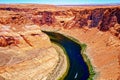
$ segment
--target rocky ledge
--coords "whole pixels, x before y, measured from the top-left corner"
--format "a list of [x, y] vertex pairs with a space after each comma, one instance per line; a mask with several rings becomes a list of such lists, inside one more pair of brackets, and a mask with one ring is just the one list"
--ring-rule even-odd
[[[34, 24], [39, 25], [41, 29], [46, 29], [48, 30], [52, 28], [52, 30], [56, 30], [54, 29], [59, 28], [60, 32], [65, 34], [70, 35], [76, 38], [81, 42], [86, 43], [88, 47], [86, 53], [91, 60], [92, 64], [96, 71], [96, 78], [94, 79], [101, 80], [120, 80], [120, 7], [119, 5], [115, 6], [66, 6], [60, 6], [42, 5], [38, 5], [32, 4], [28, 5], [24, 4], [18, 5], [20, 4], [14, 5], [7, 5], [1, 4], [0, 7], [0, 22], [1, 26], [3, 25], [8, 26], [8, 27], [1, 27], [1, 31], [7, 30], [9, 28], [13, 31], [16, 32], [22, 29], [24, 25], [29, 25]], [[8, 45], [14, 43], [17, 45], [17, 41], [15, 41], [11, 38], [12, 39], [9, 43]], [[8, 39], [8, 37], [1, 36], [1, 39]], [[7, 44], [3, 45], [3, 42], [1, 43], [2, 45], [0, 46], [7, 46], [5, 45]], [[32, 44], [27, 43], [30, 45]]]
[[[82, 6], [86, 8], [81, 9], [81, 7], [67, 7], [69, 8], [64, 7], [48, 6], [50, 8], [47, 8], [47, 5], [42, 6], [38, 5], [39, 6], [32, 5], [27, 5], [31, 7], [28, 7], [21, 5], [20, 4], [18, 8], [16, 5], [15, 5], [1, 5], [0, 8], [0, 13], [1, 11], [0, 18], [0, 24], [8, 24], [12, 25], [16, 24], [21, 25], [28, 23], [26, 24], [37, 24], [41, 26], [43, 25], [47, 25], [49, 26], [51, 25], [55, 27], [55, 26], [59, 26], [65, 28], [72, 28], [76, 27], [78, 28], [82, 28], [87, 26], [88, 28], [92, 28], [96, 27], [101, 31], [111, 31], [113, 34], [114, 35], [120, 38], [120, 26], [119, 28], [120, 22], [120, 6], [107, 6], [105, 7], [101, 6], [95, 7], [97, 6], [87, 6], [89, 7]], [[30, 6], [34, 6], [32, 7]]]

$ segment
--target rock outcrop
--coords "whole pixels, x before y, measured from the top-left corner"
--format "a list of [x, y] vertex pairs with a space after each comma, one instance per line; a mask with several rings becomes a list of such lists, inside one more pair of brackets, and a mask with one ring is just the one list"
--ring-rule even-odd
[[[39, 8], [33, 8], [35, 9], [27, 8], [28, 7], [24, 8], [7, 7], [2, 7], [0, 8], [0, 12], [2, 12], [6, 11], [9, 16], [1, 16], [5, 14], [0, 14], [0, 24], [16, 24], [20, 25], [25, 24], [31, 24], [46, 25], [50, 26], [50, 25], [54, 26], [58, 25], [62, 25], [59, 27], [67, 28], [71, 28], [75, 27], [80, 28], [87, 26], [87, 27], [92, 28], [96, 27], [101, 31], [109, 31], [111, 27], [113, 27], [117, 24], [119, 24], [120, 26], [120, 7], [118, 6], [119, 7], [115, 6], [117, 7], [107, 7], [101, 8], [99, 7], [95, 8], [97, 7], [90, 9], [83, 9], [69, 8], [65, 10], [61, 10], [59, 7], [58, 10], [54, 11], [50, 11], [50, 10], [47, 11], [39, 10]], [[120, 38], [120, 33], [119, 28], [117, 29], [112, 28], [115, 29], [112, 31], [114, 35]]]
[[[52, 45], [50, 40], [48, 36], [42, 32], [41, 31], [39, 26], [35, 25], [30, 25], [22, 26], [21, 29], [20, 29], [16, 27], [12, 28], [13, 27], [9, 26], [0, 25], [0, 80], [34, 80], [39, 79], [41, 80], [46, 79], [52, 74], [53, 70], [56, 70], [56, 66], [59, 65], [59, 67], [62, 65], [65, 65], [63, 61], [59, 61], [59, 55], [56, 50]], [[64, 66], [61, 67], [64, 68], [63, 73], [61, 70], [61, 74], [63, 74], [66, 69]], [[58, 77], [59, 77], [59, 74], [55, 75]], [[64, 58], [61, 58], [61, 60], [64, 60]], [[16, 31], [16, 32], [14, 31], [15, 29]]]
[[[35, 35], [36, 31], [32, 31], [33, 35], [30, 30], [34, 30], [35, 26], [31, 28], [30, 27], [29, 25], [31, 25], [35, 24], [40, 26], [40, 28], [36, 29], [38, 30], [42, 27], [47, 27], [48, 30], [52, 26], [53, 30], [57, 27], [59, 27], [63, 33], [76, 37], [78, 40], [83, 42], [87, 44], [88, 45], [88, 49], [87, 54], [96, 70], [97, 74], [96, 73], [97, 78], [95, 79], [100, 80], [120, 80], [120, 6], [84, 6], [82, 7], [78, 6], [74, 7], [56, 6], [50, 6], [44, 5], [46, 6], [31, 5], [25, 6], [26, 4], [24, 5], [0, 5], [0, 49], [6, 48], [13, 46], [16, 48], [20, 47], [21, 49], [27, 46], [29, 46], [28, 48], [32, 47], [37, 48], [45, 44], [50, 44], [48, 43], [43, 43], [41, 42], [42, 45], [38, 45], [37, 41], [39, 35], [38, 33], [36, 34]], [[0, 63], [0, 68], [2, 69], [1, 65], [5, 65], [5, 63], [11, 59], [11, 54], [6, 57], [6, 53], [1, 53], [0, 56], [4, 57], [6, 58], [1, 58], [2, 61], [5, 61]], [[6, 74], [2, 74], [2, 76], [0, 76], [0, 79], [3, 79], [3, 76], [7, 75], [7, 77], [11, 77], [10, 76], [7, 72]], [[12, 72], [12, 68], [10, 68], [12, 74], [16, 74]], [[20, 72], [22, 73], [25, 78], [24, 73], [25, 72]], [[21, 65], [17, 65], [20, 69]], [[22, 34], [18, 32], [23, 31]], [[32, 64], [26, 63], [30, 66]], [[53, 55], [53, 57], [58, 57], [54, 55]], [[18, 69], [15, 66], [16, 70]], [[28, 58], [29, 60], [29, 57], [27, 54]], [[37, 75], [38, 79], [39, 75]], [[40, 57], [41, 58], [36, 58], [38, 59], [42, 58]], [[34, 67], [33, 64], [32, 67]], [[7, 33], [12, 33], [10, 34]], [[25, 50], [27, 49], [26, 47]], [[13, 63], [8, 63], [11, 64]], [[9, 68], [8, 71], [9, 73]]]

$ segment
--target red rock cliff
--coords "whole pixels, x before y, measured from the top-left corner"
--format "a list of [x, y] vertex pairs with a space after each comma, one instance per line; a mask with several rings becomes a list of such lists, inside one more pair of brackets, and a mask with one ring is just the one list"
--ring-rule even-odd
[[53, 26], [60, 25], [60, 27], [69, 28], [71, 28], [76, 27], [81, 28], [86, 26], [90, 28], [96, 27], [101, 31], [107, 31], [111, 29], [109, 28], [112, 28], [111, 31], [114, 35], [120, 38], [120, 27], [118, 26], [120, 23], [120, 7], [109, 7], [99, 8], [85, 9], [78, 9], [70, 8], [65, 10], [59, 9], [55, 11], [49, 11], [51, 10], [45, 11], [46, 10], [41, 10], [38, 8], [22, 8], [6, 7], [1, 7], [0, 10], [2, 12], [6, 11], [9, 14], [6, 17], [1, 14], [0, 15], [0, 24], [20, 24], [18, 25], [25, 24], [31, 24], [45, 25], [45, 24], [49, 26], [51, 25]]

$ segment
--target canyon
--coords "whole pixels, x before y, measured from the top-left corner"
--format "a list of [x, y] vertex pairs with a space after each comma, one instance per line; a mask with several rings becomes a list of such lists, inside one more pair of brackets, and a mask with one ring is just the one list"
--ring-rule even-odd
[[[29, 4], [1, 4], [0, 7], [0, 35], [1, 40], [0, 45], [1, 50], [4, 49], [6, 50], [6, 46], [13, 46], [12, 48], [20, 47], [21, 51], [27, 50], [28, 45], [29, 45], [29, 49], [31, 49], [30, 46], [35, 47], [35, 49], [41, 48], [46, 46], [48, 47], [52, 44], [48, 41], [39, 41], [42, 40], [37, 37], [41, 36], [42, 32], [40, 30], [54, 31], [67, 35], [69, 35], [77, 39], [82, 43], [84, 43], [88, 46], [85, 53], [88, 57], [89, 58], [96, 73], [94, 79], [97, 80], [120, 80], [120, 5], [108, 6], [60, 6], [49, 5]], [[52, 55], [56, 58], [53, 60], [57, 61], [57, 57], [58, 59], [57, 52]], [[17, 40], [19, 36], [20, 39], [24, 39], [24, 41], [22, 40]], [[5, 69], [1, 68], [0, 70], [2, 70], [0, 72], [4, 72], [3, 70]], [[37, 27], [35, 26], [30, 27], [32, 26], [30, 25], [37, 25]], [[5, 43], [7, 42], [2, 42], [4, 40], [9, 42]], [[4, 63], [1, 63], [0, 65], [4, 65]], [[6, 59], [10, 59], [7, 56]], [[28, 56], [29, 60], [29, 57], [30, 56], [26, 55], [24, 56]], [[26, 63], [24, 63], [28, 65], [30, 64]], [[3, 57], [2, 52], [0, 58], [2, 55]], [[38, 45], [38, 43], [40, 44], [42, 45]], [[43, 38], [44, 40], [44, 37], [40, 37]], [[8, 55], [11, 56], [12, 54]], [[43, 74], [44, 75], [48, 73]], [[16, 54], [14, 51], [13, 52]]]

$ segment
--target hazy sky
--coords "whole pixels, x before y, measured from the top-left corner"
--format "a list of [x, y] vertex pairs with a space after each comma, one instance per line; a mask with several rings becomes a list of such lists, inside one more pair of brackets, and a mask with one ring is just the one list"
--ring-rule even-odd
[[74, 4], [72, 5], [77, 4], [105, 4], [114, 3], [112, 4], [117, 3], [119, 3], [120, 5], [120, 0], [0, 0], [0, 3], [32, 3], [45, 4], [53, 4], [57, 5], [68, 4]]

